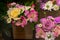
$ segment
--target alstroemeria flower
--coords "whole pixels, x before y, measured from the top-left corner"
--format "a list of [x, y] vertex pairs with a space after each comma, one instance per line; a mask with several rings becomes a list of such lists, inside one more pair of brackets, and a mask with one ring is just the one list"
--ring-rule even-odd
[[27, 17], [30, 21], [31, 22], [37, 22], [38, 20], [38, 13], [34, 10], [30, 10], [28, 14], [27, 12]]
[[15, 21], [15, 25], [18, 26], [24, 27], [27, 23], [27, 21], [25, 17], [23, 16], [21, 16], [19, 20], [18, 19], [16, 23]]
[[45, 33], [41, 28], [36, 25], [36, 38], [41, 38], [39, 37], [44, 38], [45, 38]]
[[60, 6], [60, 0], [56, 0], [57, 5]]
[[57, 38], [60, 34], [60, 26], [58, 24], [53, 30], [55, 38], [56, 36]]
[[50, 17], [49, 19], [49, 15], [47, 18], [44, 18], [40, 19], [40, 21], [42, 24], [42, 29], [45, 31], [50, 31], [55, 27], [55, 23], [53, 19], [52, 21]]

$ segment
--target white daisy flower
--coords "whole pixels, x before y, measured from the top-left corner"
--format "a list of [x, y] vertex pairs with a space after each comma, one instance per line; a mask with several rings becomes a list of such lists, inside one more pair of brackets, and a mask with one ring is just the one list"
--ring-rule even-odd
[[47, 1], [44, 7], [43, 6], [44, 10], [48, 10], [51, 11], [53, 5], [52, 1], [48, 1], [48, 3]]
[[38, 27], [42, 27], [42, 24], [38, 24], [37, 23]]
[[55, 11], [59, 10], [59, 6], [58, 5], [54, 5], [53, 7], [53, 11], [54, 9]]
[[46, 32], [46, 35], [45, 40], [54, 40], [56, 38], [54, 37], [52, 32]]

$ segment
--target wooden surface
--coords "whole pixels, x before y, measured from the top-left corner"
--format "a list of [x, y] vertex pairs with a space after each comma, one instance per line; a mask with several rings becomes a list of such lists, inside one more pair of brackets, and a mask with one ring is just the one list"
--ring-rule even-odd
[[13, 35], [14, 39], [32, 39], [33, 35], [33, 32], [30, 26], [29, 25], [29, 24], [23, 28], [22, 27], [18, 27], [14, 26], [13, 29]]

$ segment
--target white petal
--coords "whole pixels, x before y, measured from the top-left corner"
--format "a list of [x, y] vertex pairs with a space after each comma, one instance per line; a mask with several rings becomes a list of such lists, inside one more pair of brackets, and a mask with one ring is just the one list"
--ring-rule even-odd
[[11, 18], [8, 18], [7, 21], [7, 23], [11, 23]]

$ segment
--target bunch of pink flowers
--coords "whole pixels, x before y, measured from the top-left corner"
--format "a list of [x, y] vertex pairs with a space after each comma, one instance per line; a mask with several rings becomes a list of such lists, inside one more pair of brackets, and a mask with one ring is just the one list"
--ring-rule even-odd
[[55, 38], [59, 36], [60, 34], [60, 16], [53, 18], [55, 17], [49, 16], [45, 18], [41, 18], [40, 21], [40, 23], [35, 26], [36, 28], [36, 38], [45, 38], [43, 39], [48, 40], [48, 38], [49, 36], [52, 40], [54, 36], [54, 38]]

